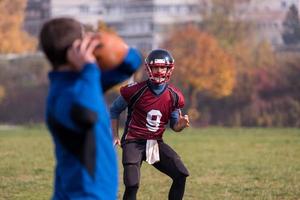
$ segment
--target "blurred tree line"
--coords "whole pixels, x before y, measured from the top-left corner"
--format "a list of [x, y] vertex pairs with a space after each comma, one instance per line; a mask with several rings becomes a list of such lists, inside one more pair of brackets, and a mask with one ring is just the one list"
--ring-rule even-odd
[[20, 57], [17, 59], [7, 59], [9, 54], [36, 52], [37, 39], [32, 37], [23, 30], [23, 23], [27, 1], [25, 0], [0, 0], [0, 35], [1, 39], [0, 46], [0, 54], [2, 55], [0, 59], [0, 67], [1, 71], [0, 76], [0, 122], [9, 122], [13, 123], [33, 121], [40, 121], [42, 117], [39, 116], [43, 114], [43, 107], [45, 92], [45, 80], [42, 82], [39, 81], [45, 76], [45, 69], [43, 65], [47, 64], [44, 59], [40, 59], [36, 60], [31, 57]]
[[5, 88], [5, 95], [0, 102], [0, 123], [25, 123], [44, 122], [44, 112], [46, 97], [48, 86], [47, 73], [50, 68], [44, 57], [38, 54], [38, 55], [27, 56], [10, 59], [0, 59], [0, 67], [1, 71], [0, 76], [0, 85]]
[[[300, 127], [300, 97], [299, 93], [300, 85], [300, 56], [299, 51], [276, 52], [267, 41], [258, 41], [255, 35], [257, 30], [253, 22], [241, 21], [235, 14], [235, 7], [244, 1], [230, 0], [225, 1], [219, 0], [212, 0], [212, 11], [204, 16], [203, 23], [186, 25], [172, 30], [169, 37], [162, 46], [171, 50], [176, 58], [176, 66], [174, 84], [179, 85], [188, 98], [186, 111], [190, 114], [194, 125], [255, 126], [291, 126]], [[295, 45], [299, 40], [299, 16], [296, 7], [292, 5], [283, 23], [284, 31], [282, 36], [287, 45], [291, 44]]]
[[[289, 126], [300, 127], [300, 59], [299, 50], [287, 51], [277, 51], [266, 41], [258, 41], [256, 37], [256, 28], [252, 22], [242, 21], [233, 13], [238, 3], [243, 3], [243, 0], [212, 0], [212, 9], [203, 16], [203, 20], [201, 24], [192, 23], [174, 27], [160, 47], [170, 50], [175, 58], [175, 68], [172, 79], [173, 84], [182, 89], [186, 98], [185, 112], [188, 112], [192, 120], [192, 125], [197, 126], [215, 125], [234, 126]], [[27, 56], [11, 59], [0, 57], [0, 123], [15, 123], [44, 122], [44, 105], [48, 86], [47, 73], [50, 68], [48, 63], [42, 55], [36, 54], [31, 56]], [[19, 7], [8, 12], [7, 4], [8, 0], [1, 0], [0, 7], [10, 22], [6, 24], [0, 19], [0, 35], [8, 40], [0, 44], [0, 54], [10, 53], [30, 52], [36, 48], [36, 40], [21, 31], [24, 4], [25, 0], [9, 0], [18, 3]], [[299, 32], [300, 23], [297, 9], [292, 6], [283, 23], [284, 30], [282, 36], [287, 45], [298, 43], [300, 37]], [[107, 94], [107, 100], [109, 104], [118, 94], [118, 86]], [[136, 80], [144, 79], [146, 75], [142, 71], [136, 75]], [[107, 29], [104, 23], [99, 23], [99, 29]], [[7, 41], [11, 45], [6, 45]]]
[[0, 47], [0, 54], [15, 53], [22, 53], [36, 50], [36, 39], [27, 34], [22, 28], [23, 24], [24, 16], [24, 11], [26, 6], [27, 0], [0, 0], [0, 36], [1, 40]]

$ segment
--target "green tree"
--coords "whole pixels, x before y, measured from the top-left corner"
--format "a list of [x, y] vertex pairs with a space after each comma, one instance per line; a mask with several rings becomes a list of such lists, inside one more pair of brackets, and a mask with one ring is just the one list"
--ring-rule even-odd
[[290, 8], [286, 15], [285, 19], [283, 22], [283, 30], [282, 37], [285, 44], [289, 45], [294, 44], [298, 44], [300, 41], [300, 22], [299, 15], [297, 7], [293, 4]]

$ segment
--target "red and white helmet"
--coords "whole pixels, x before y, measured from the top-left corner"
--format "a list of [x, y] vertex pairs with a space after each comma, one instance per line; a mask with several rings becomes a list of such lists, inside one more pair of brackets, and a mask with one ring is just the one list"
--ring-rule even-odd
[[[171, 75], [174, 68], [174, 59], [170, 53], [166, 50], [162, 49], [157, 49], [151, 51], [145, 60], [146, 70], [148, 74], [150, 80], [154, 83], [158, 84], [162, 83], [167, 82], [170, 80]], [[158, 72], [154, 73], [152, 69], [154, 68], [166, 68], [166, 71], [162, 73], [163, 72]]]

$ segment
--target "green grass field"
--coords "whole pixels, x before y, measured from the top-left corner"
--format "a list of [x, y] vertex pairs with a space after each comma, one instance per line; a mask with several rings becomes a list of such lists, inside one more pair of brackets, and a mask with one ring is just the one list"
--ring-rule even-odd
[[[265, 129], [253, 128], [249, 129], [227, 128], [207, 128], [205, 129], [190, 129], [181, 134], [177, 134], [169, 132], [165, 133], [165, 141], [173, 147], [183, 159], [191, 174], [187, 181], [185, 200], [215, 200], [234, 199], [249, 200], [258, 199], [267, 200], [300, 199], [300, 129]], [[14, 199], [27, 200], [32, 199], [36, 200], [49, 199], [51, 195], [54, 160], [51, 139], [43, 126], [36, 127], [0, 128], [0, 199], [16, 200]], [[142, 169], [142, 179], [137, 199], [144, 200], [160, 200], [167, 199], [168, 190], [171, 182], [168, 178], [144, 162]], [[124, 189], [122, 184], [120, 184], [119, 200]], [[122, 174], [122, 168], [119, 173]]]

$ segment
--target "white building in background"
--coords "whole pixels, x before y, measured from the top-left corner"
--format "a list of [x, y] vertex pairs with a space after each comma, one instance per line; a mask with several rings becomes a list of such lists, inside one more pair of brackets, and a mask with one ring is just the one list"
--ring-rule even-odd
[[66, 16], [70, 16], [75, 18], [81, 22], [85, 24], [90, 24], [88, 25], [96, 26], [98, 22], [98, 21], [102, 19], [103, 11], [102, 0], [50, 0], [51, 2], [50, 7], [51, 5], [51, 18], [58, 17]]
[[90, 24], [88, 25], [96, 26], [99, 20], [102, 20], [103, 8], [102, 4], [102, 0], [28, 0], [27, 3], [24, 24], [24, 29], [32, 35], [37, 36], [43, 23], [51, 18], [58, 17], [66, 16], [73, 17], [85, 24]]
[[199, 0], [103, 0], [103, 4], [105, 8], [105, 12], [103, 16], [104, 22], [117, 31], [129, 44], [142, 50], [149, 51], [150, 49], [158, 47], [160, 43], [166, 35], [168, 29], [173, 28], [171, 27], [189, 22], [201, 22], [201, 12], [205, 10], [206, 4], [199, 4]]
[[[166, 37], [167, 30], [177, 25], [183, 24], [187, 22], [201, 22], [204, 13], [210, 11], [210, 0], [102, 0], [105, 8], [105, 12], [103, 16], [104, 21], [111, 27], [113, 27], [129, 44], [145, 50], [158, 47], [163, 38]], [[257, 30], [256, 33], [258, 41], [267, 40], [274, 46], [282, 45], [283, 41], [281, 36], [282, 30], [282, 23], [290, 6], [294, 4], [300, 9], [300, 0], [248, 0], [237, 8], [236, 15], [236, 19], [241, 20], [250, 21], [254, 23]]]
[[[200, 23], [204, 13], [210, 11], [210, 0], [28, 0], [28, 3], [26, 12], [25, 29], [33, 35], [37, 35], [42, 23], [50, 18], [64, 16], [70, 16], [75, 18], [83, 23], [96, 26], [99, 20], [102, 20], [115, 30], [119, 34], [131, 45], [146, 51], [158, 47], [161, 42], [170, 28], [189, 22]], [[290, 6], [294, 3], [300, 9], [300, 0], [249, 0], [237, 8], [237, 19], [252, 21], [256, 27], [257, 38], [260, 40], [266, 40], [275, 46], [283, 44], [281, 35], [282, 31], [282, 23]]]
[[42, 24], [50, 18], [50, 1], [52, 0], [28, 0], [27, 3], [25, 12], [24, 25], [24, 29], [31, 35], [36, 36], [39, 34]]

